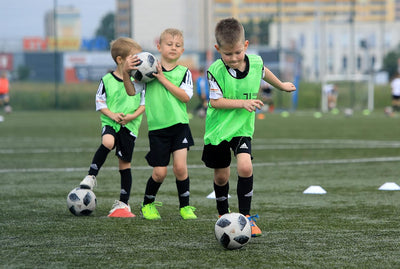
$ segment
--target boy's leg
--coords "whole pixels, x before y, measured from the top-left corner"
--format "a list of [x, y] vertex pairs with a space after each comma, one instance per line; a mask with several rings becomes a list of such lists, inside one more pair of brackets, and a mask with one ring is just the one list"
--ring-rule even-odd
[[182, 218], [186, 220], [189, 219], [197, 219], [197, 217], [194, 213], [194, 212], [196, 208], [192, 206], [189, 205], [190, 187], [190, 180], [188, 176], [185, 180], [180, 180], [176, 179], [176, 184], [178, 192], [179, 200], [180, 214]]
[[176, 185], [178, 193], [179, 199], [179, 208], [181, 208], [189, 205], [190, 187], [190, 180], [188, 176], [185, 180], [180, 180], [176, 179]]
[[190, 187], [190, 182], [187, 169], [187, 148], [183, 148], [173, 152], [173, 171], [176, 177], [176, 184], [178, 192], [179, 198], [180, 208], [184, 207], [189, 205]]
[[108, 216], [109, 217], [117, 217], [121, 218], [136, 217], [131, 211], [131, 209], [128, 203], [130, 196], [131, 187], [132, 183], [132, 177], [131, 172], [130, 163], [120, 160], [120, 168], [119, 172], [121, 177], [121, 184], [120, 199], [116, 200]]
[[223, 141], [218, 145], [213, 145], [209, 144], [204, 146], [202, 156], [202, 161], [205, 163], [206, 167], [214, 169], [214, 179], [213, 186], [216, 198], [216, 203], [219, 216], [229, 212], [228, 194], [229, 192], [229, 182], [231, 157], [230, 146], [227, 141]]
[[148, 180], [146, 186], [144, 198], [143, 203], [143, 205], [146, 205], [154, 202], [158, 191], [162, 183], [157, 182], [153, 179], [152, 175]]
[[81, 182], [80, 185], [81, 188], [93, 189], [93, 188], [97, 183], [96, 177], [100, 169], [106, 160], [109, 152], [113, 149], [115, 142], [115, 132], [111, 126], [105, 126], [102, 131], [102, 143], [97, 150], [93, 157], [92, 162], [89, 169], [88, 174]]
[[239, 208], [239, 212], [244, 215], [250, 215], [252, 197], [253, 195], [253, 171], [252, 166], [251, 155], [247, 153], [240, 153], [236, 155], [237, 159], [237, 169], [238, 173], [237, 192], [238, 202]]
[[238, 176], [237, 188], [237, 192], [238, 202], [239, 212], [244, 215], [250, 215], [252, 197], [253, 195], [253, 176], [247, 177], [242, 177]]
[[214, 189], [216, 198], [216, 202], [217, 208], [219, 215], [223, 215], [224, 214], [229, 213], [229, 204], [228, 199], [229, 189], [229, 185], [230, 167], [226, 167], [228, 168], [222, 168], [214, 169]]
[[161, 182], [157, 182], [152, 178], [155, 174], [154, 170], [157, 170], [154, 167], [153, 174], [147, 181], [146, 188], [144, 198], [144, 200], [142, 204], [141, 211], [145, 219], [154, 220], [160, 219], [161, 217], [157, 209], [156, 210], [156, 206], [161, 206], [162, 204], [161, 203], [157, 203], [156, 205], [155, 201], [156, 195], [162, 183], [162, 180]]
[[110, 151], [114, 148], [115, 144], [115, 138], [116, 134], [113, 128], [109, 126], [105, 126], [102, 131], [102, 143], [100, 146], [97, 150], [92, 160], [89, 171], [88, 172], [89, 175], [97, 176], [98, 173], [100, 169], [106, 160], [107, 157]]
[[98, 173], [100, 169], [106, 160], [106, 159], [108, 155], [111, 150], [106, 147], [102, 144], [101, 144], [94, 155], [88, 173], [90, 175], [97, 176]]
[[129, 167], [128, 169], [120, 170], [119, 171], [121, 178], [121, 182], [120, 201], [126, 204], [128, 204], [128, 200], [129, 201], [132, 184], [132, 177], [131, 170]]
[[250, 215], [251, 205], [253, 193], [253, 172], [251, 150], [251, 141], [247, 138], [240, 138], [238, 141], [238, 145], [241, 145], [241, 147], [236, 147], [235, 154], [236, 152], [237, 164], [238, 179], [237, 188], [237, 192], [239, 208], [239, 212], [247, 217], [250, 221], [252, 237], [261, 236], [262, 232], [255, 222], [259, 215], [252, 216]]
[[86, 189], [90, 189], [92, 190], [97, 183], [96, 177], [100, 169], [104, 163], [110, 150], [110, 149], [106, 148], [103, 144], [101, 144], [96, 152], [93, 157], [92, 162], [89, 169], [88, 174], [80, 183], [80, 187]]

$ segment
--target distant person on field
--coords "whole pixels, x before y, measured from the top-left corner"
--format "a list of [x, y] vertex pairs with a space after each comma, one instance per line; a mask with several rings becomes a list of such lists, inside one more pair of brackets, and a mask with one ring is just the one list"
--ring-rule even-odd
[[337, 104], [337, 100], [338, 94], [337, 86], [334, 84], [326, 84], [323, 89], [327, 97], [328, 109], [329, 110], [335, 109]]
[[[154, 201], [159, 189], [167, 175], [167, 168], [172, 154], [173, 160], [173, 169], [179, 202], [179, 211], [182, 219], [196, 219], [195, 208], [189, 205], [190, 189], [190, 181], [187, 166], [187, 156], [189, 148], [194, 142], [189, 125], [189, 120], [186, 103], [190, 101], [193, 94], [193, 82], [191, 73], [188, 68], [176, 63], [184, 52], [184, 39], [181, 31], [173, 28], [168, 28], [161, 33], [157, 48], [161, 56], [161, 60], [157, 66], [157, 73], [152, 74], [157, 78], [146, 84], [146, 116], [149, 130], [148, 134], [150, 150], [146, 157], [148, 164], [153, 167], [153, 171], [147, 182], [141, 209], [144, 219], [156, 220], [161, 218], [156, 206], [162, 206], [161, 202]], [[134, 94], [137, 90], [129, 79], [128, 73], [136, 64], [128, 59], [124, 74], [124, 84], [129, 95]]]
[[7, 71], [2, 71], [0, 77], [0, 105], [1, 103], [4, 107], [4, 111], [7, 113], [11, 113], [12, 111], [12, 109], [9, 102], [10, 102], [9, 92], [10, 86], [10, 84], [7, 75]]
[[393, 80], [392, 79], [390, 86], [391, 84], [392, 102], [392, 110], [393, 112], [397, 112], [400, 111], [400, 75], [399, 72]]
[[196, 88], [200, 101], [200, 103], [196, 109], [197, 115], [198, 115], [203, 118], [205, 115], [207, 109], [209, 98], [209, 86], [206, 74], [204, 68], [200, 69], [200, 75], [197, 80], [196, 83]]
[[257, 99], [261, 78], [277, 89], [290, 92], [297, 90], [291, 82], [282, 82], [264, 65], [261, 56], [246, 54], [249, 43], [245, 38], [244, 28], [241, 23], [232, 17], [218, 22], [215, 31], [216, 44], [215, 48], [220, 53], [221, 59], [216, 60], [208, 69], [208, 77], [210, 85], [210, 102], [207, 110], [203, 152], [202, 159], [207, 167], [214, 169], [214, 188], [218, 213], [222, 215], [230, 212], [228, 200], [231, 157], [231, 149], [237, 160], [237, 192], [239, 212], [249, 218], [252, 228], [252, 236], [260, 236], [262, 232], [255, 222], [258, 215], [252, 216], [250, 215], [253, 192], [253, 175], [251, 142], [254, 131], [255, 117], [255, 111], [263, 106], [263, 102]]
[[[268, 83], [265, 80], [261, 79], [260, 87], [261, 99], [263, 102], [265, 106], [266, 103], [266, 110], [271, 113], [275, 112], [274, 111], [274, 102], [272, 96], [272, 86]], [[264, 109], [263, 110], [264, 112]]]
[[[111, 56], [117, 65], [116, 69], [102, 77], [96, 95], [96, 110], [101, 112], [102, 138], [102, 142], [94, 155], [87, 175], [80, 184], [80, 188], [92, 189], [96, 184], [96, 178], [110, 151], [114, 149], [119, 162], [120, 185], [121, 184], [119, 200], [116, 200], [108, 216], [109, 217], [135, 217], [128, 203], [130, 196], [132, 183], [131, 164], [133, 152], [142, 118], [142, 115], [145, 110], [144, 105], [144, 86], [137, 85], [137, 95], [133, 96], [128, 96], [124, 87], [123, 78], [123, 68], [127, 57], [138, 53], [142, 50], [139, 44], [130, 38], [119, 38], [111, 43]], [[136, 63], [140, 62], [136, 55]]]

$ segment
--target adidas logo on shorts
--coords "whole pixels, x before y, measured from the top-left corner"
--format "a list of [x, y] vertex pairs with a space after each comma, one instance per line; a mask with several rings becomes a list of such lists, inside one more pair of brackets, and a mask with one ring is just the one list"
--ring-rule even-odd
[[246, 143], [244, 143], [239, 147], [242, 149], [248, 149], [248, 145], [247, 147]]

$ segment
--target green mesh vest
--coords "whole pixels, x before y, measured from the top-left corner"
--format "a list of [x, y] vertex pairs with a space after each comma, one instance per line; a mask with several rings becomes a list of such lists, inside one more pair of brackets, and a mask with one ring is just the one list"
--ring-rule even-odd
[[[118, 113], [131, 114], [135, 112], [140, 105], [140, 94], [133, 96], [129, 96], [126, 92], [123, 81], [121, 80], [117, 80], [110, 72], [102, 78], [106, 92], [107, 97], [106, 102], [108, 108], [113, 112]], [[142, 118], [142, 114], [135, 119], [124, 126], [137, 136]], [[113, 120], [101, 113], [101, 122], [103, 127], [106, 125], [111, 126], [117, 133], [120, 129], [121, 125], [117, 123]]]
[[[255, 112], [249, 112], [243, 108], [231, 109], [217, 109], [210, 106], [207, 110], [206, 122], [204, 139], [204, 143], [207, 144], [217, 145], [225, 140], [229, 142], [233, 137], [244, 136], [252, 138], [254, 132]], [[216, 80], [222, 91], [224, 99], [256, 99], [259, 91], [260, 83], [262, 76], [263, 61], [258, 55], [247, 55], [249, 59], [249, 71], [245, 78], [238, 79], [232, 76], [228, 71], [222, 60], [218, 60], [211, 65], [208, 70]]]
[[[179, 123], [189, 123], [186, 104], [178, 99], [171, 93], [156, 79], [146, 85], [146, 93], [145, 97], [146, 101], [146, 114], [149, 130], [157, 130], [169, 127]], [[163, 72], [166, 78], [172, 83], [178, 87], [180, 86], [187, 71], [186, 67], [179, 65], [172, 70]]]

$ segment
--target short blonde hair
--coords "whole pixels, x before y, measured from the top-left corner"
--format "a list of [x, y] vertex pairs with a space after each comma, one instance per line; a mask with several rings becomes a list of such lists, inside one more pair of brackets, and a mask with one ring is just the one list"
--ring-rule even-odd
[[110, 43], [110, 47], [111, 53], [113, 59], [117, 64], [117, 57], [119, 56], [124, 59], [128, 57], [132, 50], [133, 49], [137, 50], [138, 52], [142, 51], [142, 48], [137, 42], [130, 38], [126, 37], [121, 37], [115, 40], [114, 40]]
[[245, 40], [245, 33], [243, 25], [237, 20], [234, 18], [226, 18], [228, 19], [223, 19], [217, 23], [215, 30], [215, 36], [218, 46], [230, 45], [234, 45], [238, 43], [239, 42], [244, 42]]
[[168, 28], [166, 29], [162, 32], [160, 36], [159, 42], [161, 45], [162, 40], [164, 39], [166, 35], [170, 35], [174, 37], [175, 36], [181, 37], [183, 41], [183, 32], [181, 30], [174, 28]]

